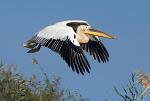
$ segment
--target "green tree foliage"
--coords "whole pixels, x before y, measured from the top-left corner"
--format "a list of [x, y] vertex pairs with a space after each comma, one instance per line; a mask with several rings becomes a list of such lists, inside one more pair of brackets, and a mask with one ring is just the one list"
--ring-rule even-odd
[[0, 66], [0, 101], [88, 101], [88, 98], [81, 97], [83, 96], [77, 92], [72, 92], [68, 90], [62, 89], [60, 86], [60, 82], [61, 78], [56, 76], [55, 75], [51, 81], [45, 73], [44, 72], [44, 77], [45, 77], [44, 81], [39, 81], [36, 76], [36, 75], [33, 74], [31, 78], [27, 79], [25, 79], [23, 75], [19, 73], [16, 72], [16, 67], [15, 65], [7, 66], [3, 65], [3, 63], [1, 63]]

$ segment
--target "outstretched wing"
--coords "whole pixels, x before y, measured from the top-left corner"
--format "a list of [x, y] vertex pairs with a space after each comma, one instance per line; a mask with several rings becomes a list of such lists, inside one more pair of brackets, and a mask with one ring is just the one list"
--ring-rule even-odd
[[92, 55], [94, 59], [99, 61], [99, 62], [103, 61], [101, 62], [105, 62], [109, 61], [109, 54], [107, 50], [103, 44], [100, 40], [92, 40], [94, 41], [91, 40], [87, 43], [82, 43], [80, 44], [83, 49], [90, 53], [90, 55]]
[[84, 54], [80, 45], [76, 39], [74, 31], [72, 29], [68, 29], [60, 27], [58, 27], [50, 26], [46, 28], [39, 32], [36, 36], [31, 39], [32, 41], [38, 43], [39, 45], [47, 47], [58, 53], [66, 62], [69, 66], [70, 67], [71, 67], [73, 71], [77, 72], [78, 74], [80, 73], [84, 75], [85, 71], [86, 72], [90, 73], [90, 66]]

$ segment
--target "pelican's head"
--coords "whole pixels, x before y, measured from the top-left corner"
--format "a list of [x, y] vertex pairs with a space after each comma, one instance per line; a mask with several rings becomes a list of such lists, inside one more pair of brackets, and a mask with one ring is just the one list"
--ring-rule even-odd
[[99, 30], [91, 28], [91, 26], [89, 25], [81, 25], [78, 27], [78, 31], [81, 33], [85, 33], [84, 34], [96, 36], [106, 38], [113, 39], [117, 38], [113, 36]]
[[87, 21], [79, 20], [66, 20], [68, 21], [64, 21], [57, 23], [57, 25], [66, 26], [72, 27], [75, 33], [81, 33], [86, 35], [90, 35], [106, 38], [113, 39], [117, 38], [113, 36], [99, 30], [94, 29], [89, 25]]

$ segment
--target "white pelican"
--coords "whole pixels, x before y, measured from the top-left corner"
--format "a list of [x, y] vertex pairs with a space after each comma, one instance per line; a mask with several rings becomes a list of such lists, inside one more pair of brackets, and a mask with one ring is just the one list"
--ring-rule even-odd
[[32, 53], [36, 52], [40, 50], [41, 46], [47, 47], [59, 54], [68, 65], [70, 67], [71, 67], [74, 72], [81, 73], [83, 76], [85, 72], [86, 72], [90, 73], [90, 69], [91, 69], [90, 65], [85, 56], [83, 52], [83, 50], [85, 50], [91, 54], [94, 58], [94, 59], [99, 61], [100, 62], [105, 62], [109, 61], [109, 54], [99, 38], [100, 37], [112, 39], [116, 38], [112, 36], [101, 31], [96, 30], [91, 28], [91, 27], [86, 21], [80, 20], [68, 20], [66, 21], [59, 22], [53, 25], [48, 26], [40, 31], [29, 40], [28, 39], [27, 43], [23, 46], [30, 49], [28, 52], [28, 53]]

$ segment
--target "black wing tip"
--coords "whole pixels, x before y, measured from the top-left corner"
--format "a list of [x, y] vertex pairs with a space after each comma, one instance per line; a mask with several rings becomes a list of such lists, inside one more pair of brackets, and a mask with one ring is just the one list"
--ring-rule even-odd
[[84, 75], [88, 73], [89, 75], [90, 73], [91, 67], [90, 67], [84, 71], [82, 69], [82, 71], [74, 69], [72, 68], [83, 68], [81, 67], [72, 67], [71, 65], [67, 65], [73, 69], [71, 70], [79, 75], [81, 74], [82, 76], [86, 76]]
[[[105, 63], [109, 62], [109, 57], [106, 57], [101, 60], [102, 63]], [[100, 63], [100, 62], [99, 61], [99, 63]]]
[[85, 76], [85, 74], [90, 74], [90, 71], [82, 72], [77, 73], [75, 70], [74, 73], [75, 71], [78, 75], [82, 74], [80, 75]]

